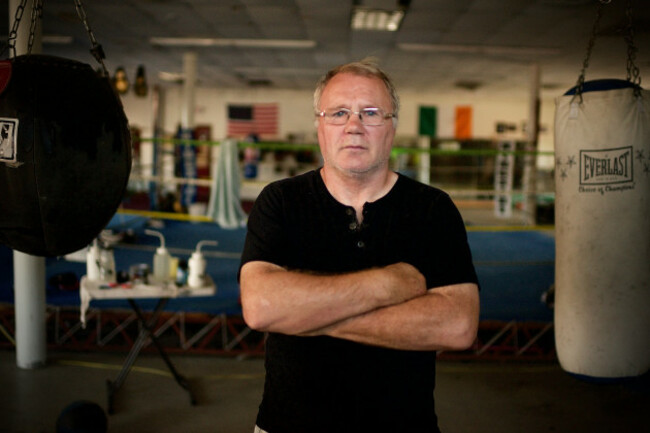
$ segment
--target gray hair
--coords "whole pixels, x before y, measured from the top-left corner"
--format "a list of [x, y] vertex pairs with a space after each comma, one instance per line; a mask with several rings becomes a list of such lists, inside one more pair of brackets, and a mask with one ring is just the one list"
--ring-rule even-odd
[[369, 57], [357, 62], [353, 62], [337, 66], [326, 73], [318, 82], [314, 93], [313, 102], [315, 112], [321, 111], [319, 107], [322, 94], [326, 86], [335, 75], [342, 73], [348, 73], [371, 78], [379, 78], [385, 85], [389, 95], [394, 115], [393, 120], [395, 127], [400, 105], [399, 97], [396, 90], [391, 80], [385, 72], [379, 68], [378, 64], [375, 58]]

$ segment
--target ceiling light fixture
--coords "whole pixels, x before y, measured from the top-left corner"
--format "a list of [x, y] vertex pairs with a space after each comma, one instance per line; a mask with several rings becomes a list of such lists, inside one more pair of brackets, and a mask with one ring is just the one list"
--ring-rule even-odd
[[42, 35], [42, 44], [63, 45], [67, 45], [73, 43], [74, 39], [72, 36], [64, 35], [50, 35]]
[[235, 39], [213, 38], [190, 38], [168, 37], [152, 37], [149, 42], [153, 45], [173, 47], [224, 47], [247, 48], [264, 48], [287, 49], [308, 49], [316, 46], [316, 42], [312, 40], [296, 40], [274, 39]]
[[439, 44], [398, 43], [397, 47], [402, 50], [407, 51], [432, 52], [440, 52], [468, 54], [512, 55], [555, 55], [560, 53], [560, 50], [556, 48], [536, 47], [497, 46], [479, 45], [461, 45]]
[[398, 31], [405, 14], [404, 10], [387, 10], [373, 9], [362, 7], [357, 7], [352, 10], [351, 23], [351, 30], [358, 30], [391, 31]]
[[180, 83], [184, 81], [185, 77], [183, 73], [177, 73], [171, 72], [161, 71], [158, 73], [158, 77], [161, 81], [172, 82]]
[[263, 74], [275, 76], [301, 76], [318, 77], [322, 75], [322, 70], [314, 68], [304, 68], [290, 67], [284, 68], [280, 67], [276, 68], [272, 67], [268, 68], [256, 67], [234, 67], [234, 71], [246, 75], [261, 75]]

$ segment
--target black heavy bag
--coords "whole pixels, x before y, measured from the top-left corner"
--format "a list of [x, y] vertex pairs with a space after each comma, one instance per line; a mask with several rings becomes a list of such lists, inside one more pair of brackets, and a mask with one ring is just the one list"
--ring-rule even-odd
[[18, 251], [37, 256], [59, 256], [78, 250], [88, 245], [108, 223], [121, 202], [131, 169], [131, 147], [128, 123], [120, 101], [107, 78], [94, 71], [89, 65], [68, 59], [42, 55], [24, 55], [0, 62], [0, 242]]

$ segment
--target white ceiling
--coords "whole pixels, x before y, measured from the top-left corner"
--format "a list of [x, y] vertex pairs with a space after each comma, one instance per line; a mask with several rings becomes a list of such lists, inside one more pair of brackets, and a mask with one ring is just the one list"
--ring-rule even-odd
[[[527, 90], [529, 83], [530, 64], [540, 65], [542, 86], [557, 94], [574, 85], [582, 67], [599, 0], [411, 0], [401, 28], [396, 32], [352, 31], [349, 25], [353, 3], [394, 9], [396, 0], [82, 0], [91, 28], [106, 54], [106, 65], [112, 73], [117, 66], [124, 66], [131, 81], [139, 64], [145, 65], [149, 83], [159, 82], [159, 72], [181, 73], [183, 69], [183, 55], [190, 48], [153, 46], [150, 37], [190, 37], [313, 40], [316, 46], [304, 49], [212, 47], [193, 48], [198, 57], [198, 79], [200, 85], [227, 88], [261, 85], [290, 89], [312, 89], [317, 78], [327, 69], [337, 64], [374, 55], [395, 80], [398, 88], [422, 91], [475, 87], [483, 91]], [[602, 8], [601, 33], [596, 40], [586, 79], [626, 77], [626, 46], [619, 29], [627, 23], [624, 0], [612, 0]], [[73, 0], [43, 0], [43, 35], [48, 36], [72, 36], [72, 43], [65, 44], [44, 43], [42, 52], [96, 64], [89, 53], [90, 43], [85, 29], [77, 15]], [[638, 51], [636, 62], [646, 83], [650, 81], [650, 0], [632, 0], [632, 14]], [[433, 44], [434, 51], [410, 51], [403, 48], [404, 44]], [[0, 33], [9, 34], [9, 10], [0, 13]], [[29, 26], [29, 17], [25, 17], [23, 25]]]

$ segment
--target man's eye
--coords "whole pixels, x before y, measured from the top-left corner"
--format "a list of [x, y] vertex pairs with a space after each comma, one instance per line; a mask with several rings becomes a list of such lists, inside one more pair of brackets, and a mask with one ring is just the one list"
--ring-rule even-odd
[[331, 117], [334, 118], [339, 118], [347, 116], [348, 112], [345, 110], [338, 110], [340, 111], [335, 111], [330, 114]]
[[363, 116], [366, 117], [377, 117], [379, 116], [379, 112], [376, 110], [363, 110]]

